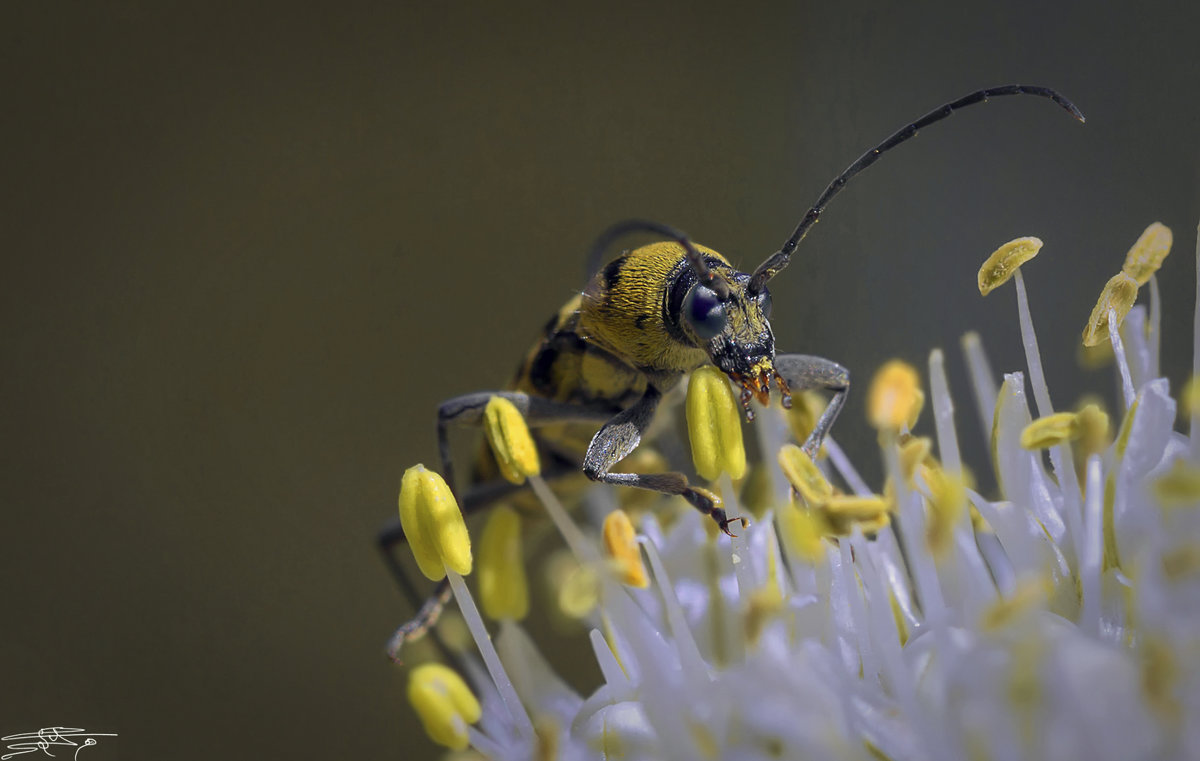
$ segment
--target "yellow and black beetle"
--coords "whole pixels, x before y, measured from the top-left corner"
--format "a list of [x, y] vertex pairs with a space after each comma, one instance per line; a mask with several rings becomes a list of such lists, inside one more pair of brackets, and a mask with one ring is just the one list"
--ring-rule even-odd
[[[832, 392], [832, 398], [802, 448], [812, 457], [844, 405], [850, 374], [842, 365], [819, 357], [795, 354], [777, 355], [770, 323], [771, 298], [765, 284], [788, 265], [791, 255], [833, 197], [855, 176], [887, 151], [959, 109], [1004, 95], [1032, 95], [1049, 98], [1082, 122], [1081, 111], [1056, 91], [1040, 86], [1007, 85], [973, 92], [925, 114], [862, 155], [828, 185], [785, 243], [750, 274], [736, 271], [722, 255], [696, 244], [680, 231], [655, 222], [633, 220], [614, 225], [595, 242], [590, 259], [592, 276], [582, 294], [572, 299], [551, 319], [507, 390], [473, 393], [443, 402], [438, 411], [437, 434], [444, 479], [455, 490], [448, 434], [450, 424], [477, 425], [491, 396], [502, 396], [513, 402], [529, 423], [548, 462], [547, 474], [581, 471], [593, 481], [631, 486], [682, 497], [713, 519], [726, 534], [731, 521], [713, 492], [691, 485], [683, 473], [615, 473], [611, 470], [638, 446], [663, 395], [686, 374], [708, 363], [715, 365], [739, 387], [747, 419], [752, 419], [751, 398], [767, 405], [773, 385], [787, 408], [792, 393], [815, 388]], [[472, 487], [458, 499], [465, 513], [483, 507], [516, 488], [481, 471], [474, 474]], [[445, 580], [437, 593], [423, 604], [416, 618], [400, 628], [388, 649], [394, 657], [402, 642], [427, 630], [449, 597]], [[421, 600], [390, 550], [404, 538], [397, 522], [380, 534], [380, 544], [390, 568], [414, 603]], [[668, 240], [628, 251], [601, 268], [597, 266], [608, 247], [623, 235], [636, 232], [660, 235]], [[603, 423], [581, 455], [559, 439], [565, 423]]]

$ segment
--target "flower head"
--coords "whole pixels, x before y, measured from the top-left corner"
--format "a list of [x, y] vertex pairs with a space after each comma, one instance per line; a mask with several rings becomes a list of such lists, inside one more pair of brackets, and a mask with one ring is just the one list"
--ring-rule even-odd
[[[600, 537], [566, 513], [538, 476], [529, 480], [579, 563], [591, 573], [596, 605], [588, 607], [589, 646], [603, 681], [588, 694], [577, 694], [556, 677], [519, 625], [505, 620], [495, 641], [502, 670], [467, 656], [465, 669], [483, 708], [468, 743], [490, 758], [763, 759], [1113, 759], [1200, 758], [1200, 622], [1200, 445], [1174, 429], [1177, 408], [1165, 380], [1148, 371], [1153, 331], [1130, 329], [1146, 312], [1133, 306], [1123, 328], [1111, 308], [1103, 322], [1128, 393], [1112, 439], [1108, 415], [1096, 407], [1056, 415], [1042, 374], [1029, 303], [1017, 265], [1042, 244], [1019, 238], [985, 280], [990, 287], [1014, 274], [1028, 368], [992, 377], [978, 335], [964, 341], [976, 405], [990, 425], [991, 466], [998, 485], [996, 494], [976, 492], [959, 452], [952, 400], [940, 349], [932, 353], [928, 368], [932, 436], [909, 435], [924, 394], [914, 369], [894, 364], [882, 374], [871, 406], [888, 475], [875, 490], [865, 483], [833, 439], [825, 440], [829, 457], [816, 461], [784, 443], [789, 427], [781, 411], [761, 415], [754, 428], [770, 466], [768, 511], [735, 539], [711, 538], [701, 515], [688, 510], [668, 524], [649, 514], [635, 527], [624, 517], [609, 518]], [[645, 589], [627, 585], [620, 573], [645, 555]], [[586, 497], [593, 512], [612, 512], [609, 492], [597, 489]], [[720, 489], [734, 510], [737, 492], [725, 474]], [[1156, 260], [1154, 250], [1134, 260]]]

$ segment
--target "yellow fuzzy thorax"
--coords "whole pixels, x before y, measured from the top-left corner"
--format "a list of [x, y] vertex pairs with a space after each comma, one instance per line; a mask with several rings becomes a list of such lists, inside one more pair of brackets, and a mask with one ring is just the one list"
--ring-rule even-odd
[[[684, 262], [684, 248], [677, 243], [661, 242], [632, 250], [612, 262], [591, 279], [583, 295], [580, 326], [587, 338], [639, 369], [680, 373], [689, 372], [709, 360], [703, 350], [673, 339], [664, 320], [663, 305], [665, 284]], [[697, 250], [726, 264], [727, 260], [714, 250], [696, 244]]]

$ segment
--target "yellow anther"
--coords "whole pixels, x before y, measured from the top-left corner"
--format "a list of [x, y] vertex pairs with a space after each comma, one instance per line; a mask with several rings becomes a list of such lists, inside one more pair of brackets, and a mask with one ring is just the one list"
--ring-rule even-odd
[[[891, 517], [890, 513], [884, 512], [871, 519], [857, 521], [855, 524], [867, 539], [874, 539], [878, 532], [887, 527], [890, 523]], [[851, 527], [848, 525], [840, 530], [845, 534], [851, 533]]]
[[829, 500], [833, 495], [833, 489], [831, 485], [812, 460], [801, 448], [793, 444], [786, 444], [779, 452], [778, 461], [783, 472], [791, 485], [811, 509]]
[[1108, 445], [1110, 441], [1110, 420], [1108, 414], [1102, 410], [1098, 404], [1090, 403], [1083, 406], [1075, 415], [1074, 424], [1076, 435], [1080, 442], [1080, 451], [1083, 456], [1102, 452]]
[[560, 611], [570, 619], [579, 619], [589, 614], [598, 604], [598, 581], [595, 571], [572, 561], [571, 565], [562, 562], [559, 566], [565, 573], [553, 580], [557, 587], [557, 602]]
[[399, 512], [402, 528], [422, 573], [431, 580], [441, 581], [447, 568], [461, 575], [469, 575], [472, 565], [470, 541], [460, 509], [452, 493], [440, 475], [419, 464], [408, 469], [403, 476], [399, 500]]
[[602, 537], [606, 553], [612, 562], [622, 583], [633, 587], [644, 588], [649, 585], [645, 567], [643, 563], [634, 528], [627, 514], [623, 510], [617, 509], [605, 517], [602, 527]]
[[750, 465], [747, 474], [741, 481], [741, 506], [746, 510], [757, 520], [761, 520], [769, 508], [774, 507], [773, 485], [770, 473], [764, 464]]
[[1146, 636], [1141, 643], [1142, 690], [1151, 709], [1157, 713], [1160, 718], [1170, 724], [1178, 723], [1182, 714], [1182, 707], [1177, 696], [1181, 674], [1186, 673], [1175, 654], [1170, 644], [1160, 636]]
[[484, 528], [479, 547], [479, 557], [477, 579], [482, 606], [485, 614], [494, 620], [506, 619], [521, 620], [527, 615], [529, 607], [529, 596], [522, 551], [521, 520], [517, 512], [506, 505], [501, 505], [493, 509]]
[[908, 436], [902, 441], [899, 454], [901, 475], [906, 482], [910, 482], [917, 467], [929, 460], [932, 448], [932, 440], [927, 437]]
[[540, 473], [540, 464], [536, 447], [523, 417], [514, 404], [504, 397], [493, 396], [486, 406], [484, 416], [484, 431], [505, 480], [515, 484], [523, 484], [526, 478]]
[[1162, 554], [1161, 561], [1164, 575], [1167, 580], [1176, 583], [1191, 581], [1200, 573], [1200, 546], [1193, 544], [1178, 547]]
[[1009, 280], [1015, 271], [1023, 264], [1036, 256], [1043, 244], [1041, 240], [1035, 237], [1022, 237], [1006, 243], [990, 255], [978, 272], [978, 285], [980, 293], [985, 296], [993, 290]]
[[1113, 365], [1115, 358], [1111, 342], [1104, 341], [1094, 346], [1078, 345], [1076, 360], [1080, 367], [1086, 370], [1095, 370]]
[[962, 477], [946, 473], [940, 466], [934, 467], [922, 467], [922, 476], [930, 489], [930, 497], [926, 528], [926, 540], [932, 554], [936, 557], [942, 557], [952, 546], [954, 528], [959, 522], [967, 506], [965, 481]]
[[778, 616], [785, 606], [784, 600], [780, 595], [778, 588], [769, 584], [756, 589], [750, 594], [744, 614], [744, 628], [747, 641], [753, 644], [757, 643], [766, 625]]
[[872, 380], [868, 393], [868, 420], [875, 428], [895, 431], [908, 424], [920, 410], [924, 397], [919, 385], [919, 377], [916, 370], [910, 365], [900, 360], [891, 360], [881, 367]]
[[866, 535], [877, 531], [887, 525], [890, 519], [889, 512], [889, 504], [882, 496], [835, 495], [814, 511], [822, 517], [834, 535], [848, 535], [857, 523]]
[[1185, 384], [1181, 393], [1181, 412], [1189, 417], [1200, 415], [1200, 376], [1192, 376]]
[[687, 727], [699, 752], [699, 757], [708, 761], [712, 761], [721, 758], [721, 748], [711, 729], [698, 721], [687, 721]]
[[435, 663], [426, 663], [412, 670], [408, 684], [408, 698], [421, 720], [426, 732], [434, 742], [454, 750], [464, 750], [468, 744], [468, 726], [478, 721], [482, 714], [480, 703], [459, 675], [448, 667]]
[[740, 408], [727, 379], [716, 367], [709, 365], [694, 371], [689, 382], [686, 403], [686, 414], [694, 464], [697, 472], [703, 479], [716, 480], [722, 472], [728, 472], [733, 479], [741, 478], [745, 472], [746, 461], [741, 428]]
[[1124, 272], [1120, 272], [1107, 282], [1093, 310], [1083, 333], [1083, 343], [1087, 346], [1092, 346], [1109, 339], [1108, 314], [1110, 309], [1116, 312], [1118, 326], [1122, 322], [1137, 298], [1138, 283], [1134, 278]]
[[1019, 582], [1011, 597], [998, 600], [982, 612], [979, 626], [985, 631], [998, 631], [1022, 619], [1029, 613], [1044, 606], [1046, 599], [1046, 590], [1043, 581], [1029, 578]]
[[[814, 391], [804, 391], [794, 395], [791, 408], [786, 411], [786, 417], [791, 431], [796, 441], [801, 442], [806, 442], [813, 431], [825, 408], [825, 401]], [[827, 451], [823, 442], [818, 454], [818, 460]]]
[[790, 505], [784, 505], [775, 514], [781, 538], [789, 551], [797, 553], [799, 557], [810, 563], [818, 563], [824, 556], [822, 537], [832, 532], [829, 526], [817, 513]]
[[536, 719], [535, 724], [536, 749], [533, 757], [534, 761], [555, 761], [560, 758], [559, 749], [561, 742], [562, 727], [558, 723], [554, 716], [547, 714], [543, 714]]
[[594, 571], [581, 566], [565, 579], [559, 591], [558, 601], [560, 609], [567, 617], [578, 619], [587, 615], [596, 607], [598, 600], [597, 580]]
[[1178, 507], [1200, 503], [1200, 467], [1180, 459], [1174, 462], [1170, 470], [1155, 481], [1152, 488], [1155, 496], [1163, 506]]
[[1023, 429], [1020, 438], [1020, 445], [1027, 450], [1035, 450], [1042, 449], [1071, 440], [1074, 436], [1076, 431], [1076, 414], [1063, 412], [1036, 419]]
[[926, 398], [923, 390], [918, 387], [915, 391], [915, 399], [911, 409], [907, 425], [909, 429], [914, 428], [923, 409]]
[[1160, 222], [1155, 222], [1146, 228], [1127, 254], [1122, 270], [1136, 280], [1139, 285], [1144, 285], [1159, 268], [1171, 249], [1173, 238], [1172, 231]]

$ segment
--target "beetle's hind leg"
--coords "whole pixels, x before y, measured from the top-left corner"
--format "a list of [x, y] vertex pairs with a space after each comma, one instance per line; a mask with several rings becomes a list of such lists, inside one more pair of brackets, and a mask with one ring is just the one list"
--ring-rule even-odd
[[696, 508], [713, 519], [724, 533], [731, 535], [728, 524], [745, 520], [738, 518], [728, 518], [719, 498], [709, 490], [691, 486], [684, 474], [676, 472], [649, 474], [619, 473], [610, 472], [615, 465], [636, 449], [650, 423], [662, 395], [652, 385], [635, 404], [613, 417], [593, 437], [584, 459], [583, 473], [594, 481], [635, 487], [683, 497]]
[[830, 390], [833, 396], [802, 447], [806, 454], [815, 459], [816, 454], [842, 408], [850, 385], [849, 371], [838, 363], [816, 356], [795, 354], [777, 355], [774, 362], [776, 370], [786, 381], [792, 392], [808, 390]]

